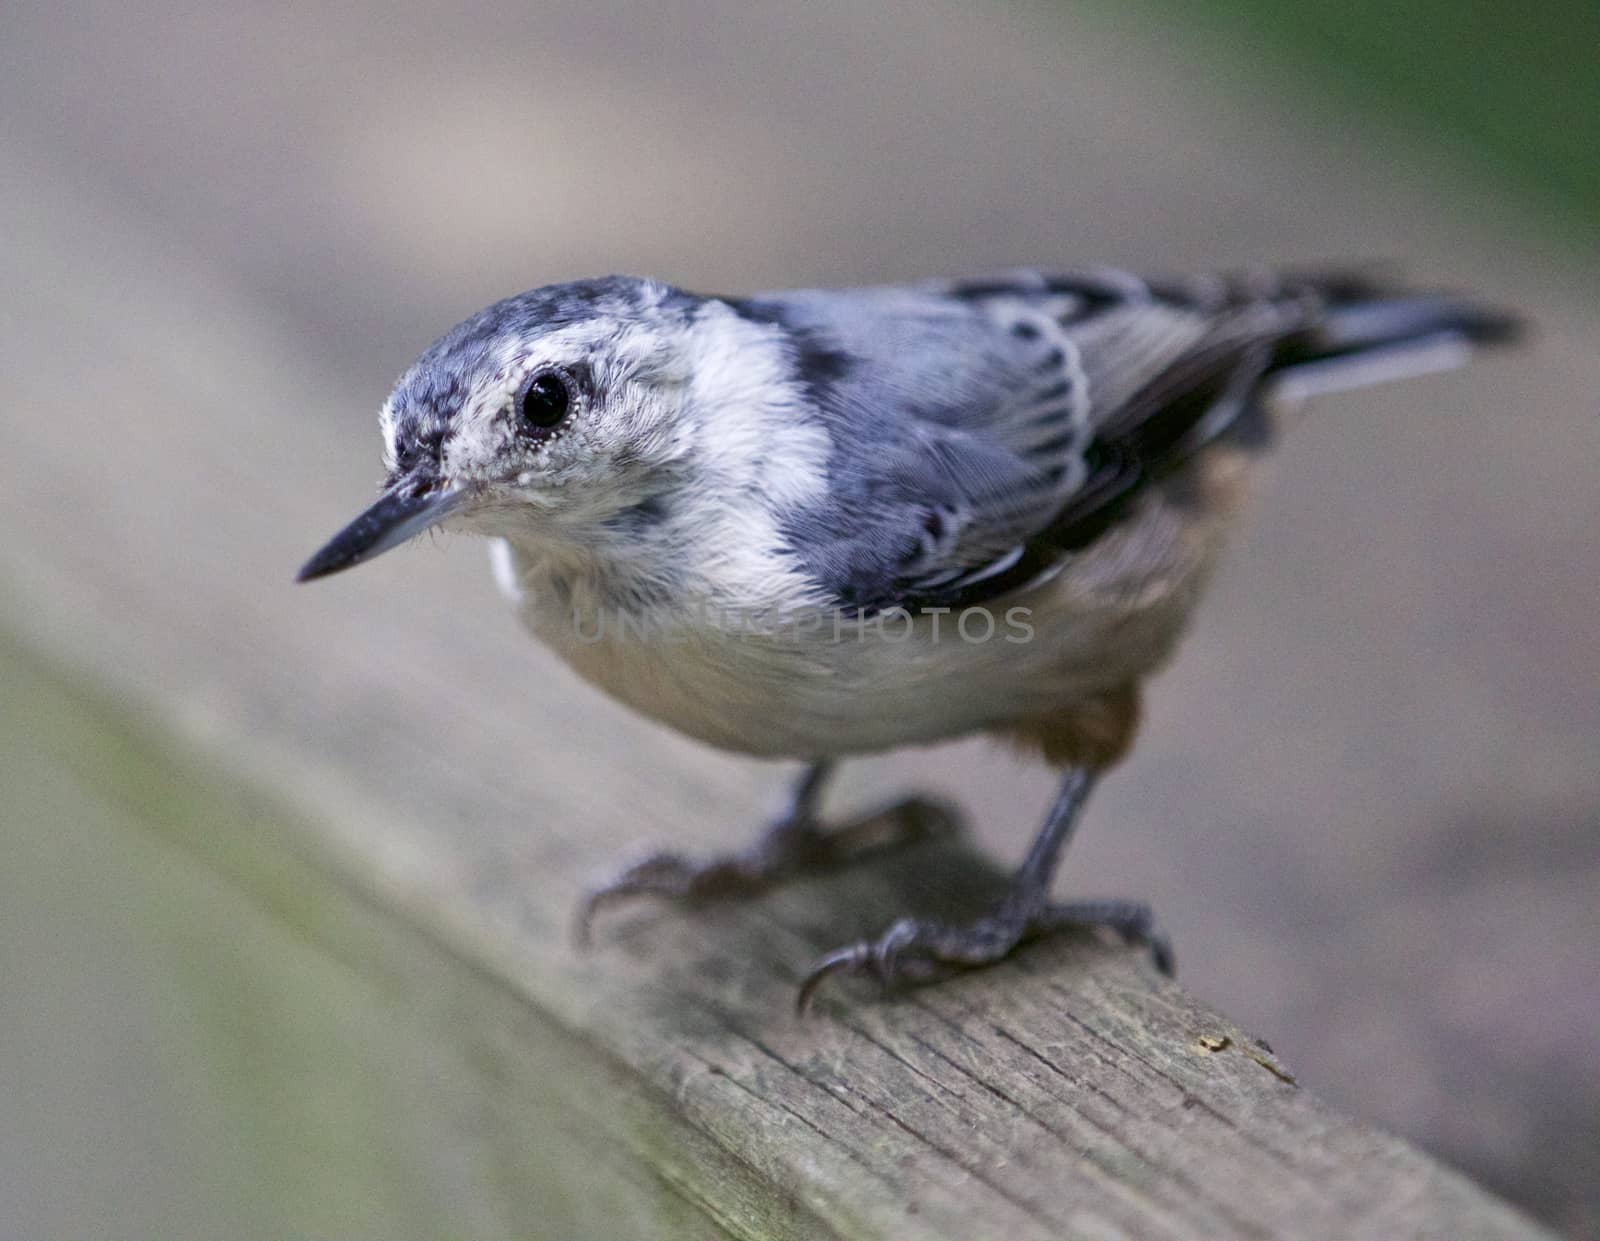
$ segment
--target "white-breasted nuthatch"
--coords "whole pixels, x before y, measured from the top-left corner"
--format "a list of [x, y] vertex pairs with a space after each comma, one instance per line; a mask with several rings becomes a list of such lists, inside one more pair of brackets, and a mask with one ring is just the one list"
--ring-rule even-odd
[[[912, 918], [819, 960], [800, 995], [837, 970], [914, 976], [1001, 959], [1024, 939], [1067, 924], [1106, 926], [1149, 946], [1163, 971], [1172, 958], [1145, 905], [1127, 900], [1052, 904], [1048, 891], [1058, 858], [1095, 778], [1127, 753], [1138, 724], [1141, 682], [1168, 658], [1199, 596], [1260, 451], [1271, 438], [1274, 401], [1455, 366], [1476, 346], [1514, 336], [1514, 318], [1449, 295], [1403, 291], [1356, 271], [1152, 280], [1096, 268], [873, 288], [714, 298], [621, 276], [545, 287], [493, 304], [441, 337], [400, 380], [381, 413], [388, 481], [379, 500], [304, 565], [301, 581], [350, 567], [435, 526], [490, 536], [496, 573], [529, 629], [601, 689], [649, 716], [721, 748], [810, 763], [789, 811], [748, 851], [698, 863], [672, 852], [653, 855], [589, 896], [583, 922], [599, 903], [638, 893], [694, 899], [760, 887], [786, 873], [853, 853], [856, 831], [820, 828], [816, 803], [833, 759], [984, 731], [1018, 742], [1067, 772], [1061, 791], [1001, 905], [968, 926]], [[907, 837], [928, 830], [939, 814], [915, 799], [885, 818]]]

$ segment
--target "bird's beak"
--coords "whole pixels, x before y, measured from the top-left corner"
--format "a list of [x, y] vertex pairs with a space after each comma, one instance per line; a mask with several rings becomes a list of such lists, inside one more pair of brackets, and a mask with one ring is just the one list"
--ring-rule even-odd
[[468, 492], [460, 488], [417, 495], [409, 486], [394, 487], [338, 533], [299, 570], [296, 581], [305, 582], [356, 566], [439, 524], [462, 503]]

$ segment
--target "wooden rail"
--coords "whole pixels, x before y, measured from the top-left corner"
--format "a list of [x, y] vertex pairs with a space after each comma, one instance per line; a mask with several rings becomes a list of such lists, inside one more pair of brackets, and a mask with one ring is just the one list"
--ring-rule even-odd
[[[93, 208], [20, 167], [31, 193], [1, 200], [7, 236], [26, 230], [34, 244], [0, 248], [0, 277], [34, 309], [0, 340], [14, 410], [0, 464], [0, 588], [8, 747], [103, 809], [102, 822], [146, 842], [136, 863], [85, 845], [80, 865], [104, 867], [107, 887], [166, 931], [165, 980], [189, 1001], [194, 1080], [228, 1093], [260, 1210], [290, 1236], [955, 1238], [1521, 1238], [1545, 1235], [1521, 1215], [1410, 1146], [1329, 1110], [1262, 1041], [1153, 974], [1136, 953], [1082, 939], [1040, 943], [1006, 966], [884, 1003], [867, 991], [831, 990], [803, 1022], [790, 1009], [799, 972], [816, 953], [902, 909], [951, 910], [991, 893], [998, 876], [959, 842], [942, 843], [698, 917], [642, 910], [606, 920], [589, 954], [572, 949], [567, 923], [582, 884], [620, 851], [667, 837], [698, 848], [737, 838], [766, 811], [767, 779], [627, 718], [519, 637], [473, 557], [402, 553], [311, 591], [288, 584], [297, 560], [352, 507], [350, 435], [328, 416], [372, 401], [301, 363], [258, 308], [221, 288], [187, 283], [123, 228], [95, 287], [62, 288], [51, 275], [99, 234]], [[40, 349], [71, 383], [27, 385]], [[12, 825], [44, 857], [42, 816]]]

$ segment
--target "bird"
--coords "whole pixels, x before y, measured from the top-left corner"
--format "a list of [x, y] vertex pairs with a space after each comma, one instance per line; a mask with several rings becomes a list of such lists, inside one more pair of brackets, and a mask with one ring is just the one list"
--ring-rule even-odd
[[1052, 901], [1058, 862], [1098, 781], [1127, 755], [1139, 730], [1143, 686], [1172, 657], [1287, 415], [1316, 396], [1455, 367], [1481, 348], [1518, 338], [1519, 317], [1462, 295], [1402, 284], [1386, 272], [1353, 266], [1148, 277], [1109, 267], [1015, 269], [978, 277], [729, 296], [695, 294], [649, 278], [614, 276], [547, 285], [494, 303], [445, 333], [401, 376], [380, 412], [386, 478], [378, 499], [304, 564], [297, 580], [321, 579], [437, 528], [487, 537], [496, 579], [528, 630], [600, 690], [648, 717], [722, 750], [805, 764], [786, 809], [745, 849], [703, 859], [664, 849], [626, 867], [585, 895], [578, 922], [584, 934], [597, 909], [642, 895], [687, 903], [759, 891], [799, 873], [854, 860], [863, 841], [915, 841], [949, 826], [947, 810], [913, 797], [869, 821], [829, 827], [819, 803], [838, 761], [976, 734], [995, 736], [1057, 769], [1060, 788], [1000, 901], [961, 923], [909, 914], [814, 961], [797, 994], [800, 1007], [834, 974], [914, 983], [1001, 961], [1025, 942], [1067, 927], [1101, 928], [1147, 950], [1156, 970], [1173, 972], [1173, 949], [1143, 900]]

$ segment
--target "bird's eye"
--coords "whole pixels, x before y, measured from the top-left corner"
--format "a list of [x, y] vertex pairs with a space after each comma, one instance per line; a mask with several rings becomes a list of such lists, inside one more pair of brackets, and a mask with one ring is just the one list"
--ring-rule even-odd
[[571, 404], [571, 396], [566, 380], [555, 372], [545, 371], [533, 376], [519, 399], [519, 415], [526, 427], [537, 432], [553, 429], [566, 417]]

